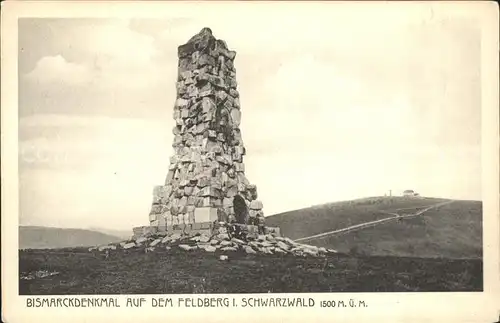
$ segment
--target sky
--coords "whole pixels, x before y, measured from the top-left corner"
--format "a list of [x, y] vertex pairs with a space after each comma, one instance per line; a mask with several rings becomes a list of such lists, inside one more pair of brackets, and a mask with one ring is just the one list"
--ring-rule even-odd
[[184, 17], [157, 19], [24, 18], [19, 20], [19, 135], [20, 224], [78, 228], [99, 227], [125, 230], [148, 223], [153, 187], [164, 183], [173, 149], [173, 112], [177, 71], [177, 48], [204, 27], [211, 27], [215, 37], [226, 41], [229, 48], [237, 52], [235, 63], [242, 113], [241, 129], [247, 152], [244, 160], [247, 178], [255, 185], [267, 215], [324, 203], [386, 194], [391, 190], [396, 196], [406, 189], [413, 189], [426, 196], [481, 200], [481, 116], [480, 31], [474, 21], [434, 16], [430, 13], [408, 16], [400, 12], [389, 15], [373, 15], [371, 25], [362, 24], [363, 15], [332, 16], [325, 13], [303, 23], [298, 13], [290, 11], [278, 19], [272, 15], [253, 16], [231, 15], [204, 18]]

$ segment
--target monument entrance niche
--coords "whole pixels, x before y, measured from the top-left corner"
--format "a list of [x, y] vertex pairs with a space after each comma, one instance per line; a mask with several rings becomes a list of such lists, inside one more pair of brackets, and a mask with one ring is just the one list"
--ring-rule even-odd
[[247, 205], [245, 201], [240, 195], [236, 195], [234, 198], [233, 202], [233, 206], [235, 215], [235, 221], [238, 223], [243, 224], [247, 223], [248, 213], [248, 209]]

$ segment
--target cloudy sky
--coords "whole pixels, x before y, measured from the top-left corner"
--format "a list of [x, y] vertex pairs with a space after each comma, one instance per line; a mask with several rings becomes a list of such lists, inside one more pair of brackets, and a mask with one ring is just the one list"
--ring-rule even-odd
[[147, 224], [154, 186], [164, 182], [172, 149], [173, 112], [177, 66], [177, 48], [205, 26], [237, 52], [235, 63], [242, 108], [242, 134], [247, 149], [246, 176], [256, 185], [267, 215], [323, 203], [383, 194], [392, 189], [395, 195], [408, 188], [418, 190], [422, 195], [481, 200], [481, 152], [480, 33], [473, 21], [436, 17], [431, 14], [406, 16], [401, 11], [391, 15], [372, 15], [372, 24], [362, 24], [363, 15], [339, 16], [320, 14], [313, 20], [301, 24], [298, 14], [292, 12], [277, 19], [275, 15], [230, 15], [204, 19], [192, 17], [152, 19], [19, 19], [19, 147], [21, 224], [67, 227], [99, 227], [124, 229]]

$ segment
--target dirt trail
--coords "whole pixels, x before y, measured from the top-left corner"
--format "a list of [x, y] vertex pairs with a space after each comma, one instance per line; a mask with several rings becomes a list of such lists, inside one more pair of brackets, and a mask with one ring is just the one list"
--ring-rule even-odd
[[[332, 235], [361, 229], [371, 227], [390, 221], [398, 219], [405, 218], [415, 217], [420, 215], [430, 210], [449, 204], [453, 202], [453, 200], [451, 200], [424, 207], [422, 210], [422, 207], [418, 207], [398, 209], [394, 212], [384, 211], [379, 211], [392, 216], [387, 218], [382, 219], [358, 224], [344, 228], [322, 233], [307, 237], [300, 238], [295, 240], [296, 242], [300, 242], [328, 236]], [[421, 209], [414, 213], [407, 213], [401, 214], [397, 212], [399, 211], [414, 210], [417, 209]]]

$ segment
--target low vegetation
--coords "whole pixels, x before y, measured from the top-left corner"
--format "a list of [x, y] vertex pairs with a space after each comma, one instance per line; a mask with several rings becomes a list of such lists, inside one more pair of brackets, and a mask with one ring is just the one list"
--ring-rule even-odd
[[[223, 261], [219, 260], [220, 252], [210, 253], [199, 250], [189, 251], [174, 248], [147, 253], [139, 249], [128, 252], [111, 252], [109, 258], [98, 252], [89, 252], [85, 249], [20, 250], [20, 273], [19, 288], [22, 295], [103, 294], [152, 294], [175, 293], [250, 293], [327, 292], [401, 292], [424, 291], [482, 291], [482, 261], [478, 259], [429, 259], [402, 257], [376, 257], [357, 255], [336, 254], [321, 258], [286, 255], [251, 255], [240, 252], [225, 252], [229, 260]], [[20, 279], [38, 271], [42, 271], [57, 274], [35, 279]]]

